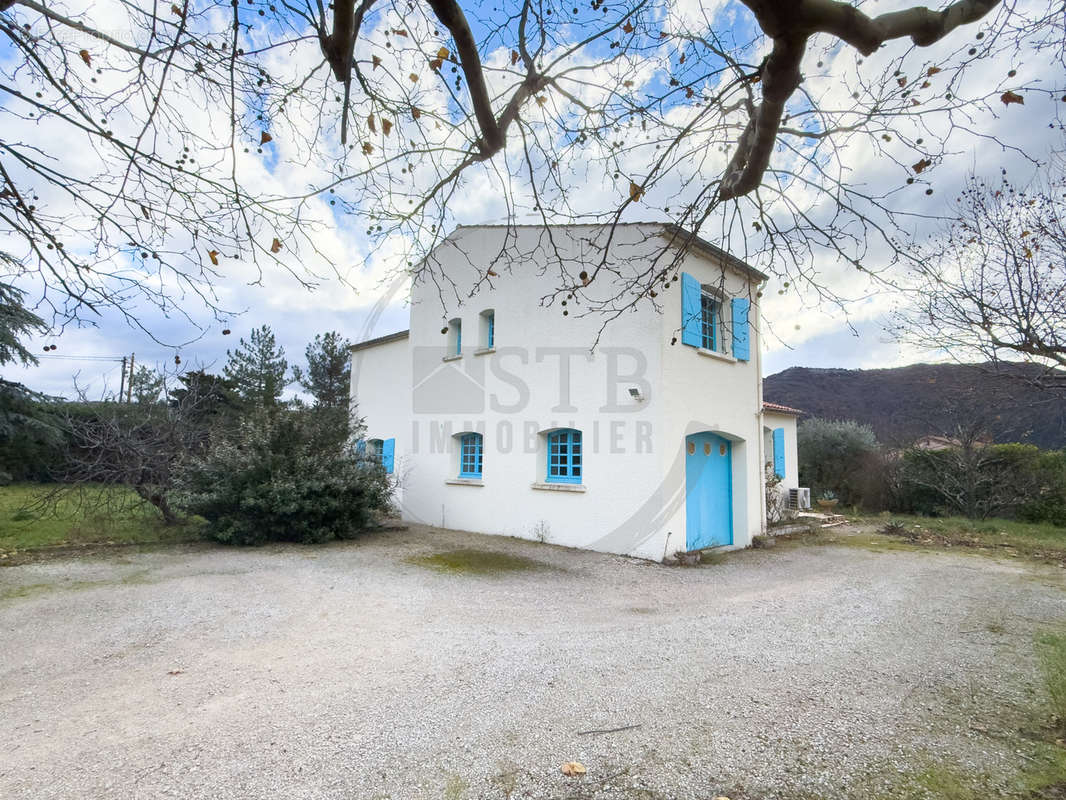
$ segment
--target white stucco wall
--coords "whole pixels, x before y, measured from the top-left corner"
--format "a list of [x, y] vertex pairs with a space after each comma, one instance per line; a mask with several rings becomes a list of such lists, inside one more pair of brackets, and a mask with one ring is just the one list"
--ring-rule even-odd
[[411, 377], [411, 360], [407, 337], [352, 352], [351, 374], [352, 400], [356, 408], [355, 413], [366, 421], [365, 439], [396, 439], [394, 474], [399, 483], [395, 497], [397, 504], [402, 504], [405, 487], [404, 475], [411, 459], [404, 454], [409, 452], [410, 421], [412, 410]]
[[758, 329], [759, 314], [757, 288], [745, 278], [704, 257], [689, 253], [684, 262], [683, 270], [695, 276], [701, 283], [718, 287], [726, 297], [745, 297], [752, 301], [750, 313], [750, 361], [737, 361], [730, 355], [732, 332], [728, 319], [725, 332], [726, 353], [715, 356], [682, 344], [680, 331], [681, 315], [681, 291], [675, 287], [665, 296], [662, 322], [666, 335], [663, 353], [661, 437], [664, 444], [660, 468], [670, 479], [670, 488], [675, 497], [665, 527], [670, 537], [669, 551], [684, 549], [686, 530], [684, 468], [685, 436], [708, 429], [732, 442], [733, 508], [733, 547], [746, 547], [763, 528], [762, 484], [759, 469], [761, 450], [759, 414], [761, 407], [759, 353], [762, 344]]
[[[412, 289], [410, 338], [354, 353], [352, 389], [371, 437], [396, 439], [396, 463], [402, 486], [399, 502], [405, 519], [452, 528], [507, 535], [657, 559], [685, 547], [684, 438], [690, 433], [709, 429], [733, 441], [734, 547], [745, 547], [762, 526], [760, 473], [761, 439], [756, 291], [746, 279], [695, 253], [687, 255], [683, 269], [730, 295], [752, 298], [750, 362], [708, 356], [680, 343], [680, 284], [660, 293], [661, 314], [645, 301], [606, 328], [594, 352], [588, 350], [601, 332], [602, 316], [581, 317], [581, 306], [542, 305], [541, 298], [553, 285], [542, 228], [460, 228], [434, 254], [436, 272], [448, 275], [455, 287], [419, 280]], [[545, 480], [545, 431], [568, 426], [583, 431], [584, 473], [579, 491], [534, 487]], [[641, 271], [664, 244], [654, 229], [623, 225], [614, 230], [614, 267]], [[589, 242], [603, 236], [604, 228], [576, 226], [553, 230], [552, 249], [573, 264], [593, 263], [598, 253]], [[481, 483], [458, 482], [458, 433], [474, 430], [484, 435], [484, 469]], [[495, 310], [495, 346], [492, 352], [478, 352], [484, 344], [483, 310]], [[452, 335], [442, 332], [455, 317], [462, 321], [462, 357], [450, 358]], [[523, 254], [505, 264], [492, 259], [503, 250], [506, 236], [509, 251]], [[586, 291], [613, 292], [618, 288], [606, 276]], [[498, 275], [471, 292], [490, 265]], [[629, 396], [629, 387], [640, 389], [640, 401]]]

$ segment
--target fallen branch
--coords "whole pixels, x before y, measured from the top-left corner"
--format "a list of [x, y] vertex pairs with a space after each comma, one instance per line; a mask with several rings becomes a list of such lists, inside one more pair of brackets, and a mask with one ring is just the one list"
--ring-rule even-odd
[[640, 724], [633, 724], [609, 729], [595, 729], [577, 732], [577, 735], [593, 735], [613, 733], [639, 728], [643, 725]]

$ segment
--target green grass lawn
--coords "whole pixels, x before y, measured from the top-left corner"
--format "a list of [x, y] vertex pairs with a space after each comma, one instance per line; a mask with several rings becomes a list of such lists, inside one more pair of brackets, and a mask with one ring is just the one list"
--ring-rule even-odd
[[142, 502], [129, 490], [101, 487], [88, 487], [73, 493], [65, 493], [52, 502], [40, 502], [55, 487], [30, 484], [0, 486], [0, 554], [54, 545], [125, 544], [186, 541], [199, 538], [200, 523], [195, 521], [185, 524], [170, 526], [164, 525], [155, 510]]
[[[964, 546], [1002, 551], [1066, 564], [1066, 528], [1043, 523], [1026, 523], [1000, 519], [972, 520], [957, 517], [941, 518], [930, 518], [885, 513], [877, 516], [863, 516], [847, 515], [850, 522], [872, 528], [873, 535], [919, 545], [939, 545]], [[904, 527], [901, 535], [883, 536], [880, 532], [890, 523], [900, 523]]]

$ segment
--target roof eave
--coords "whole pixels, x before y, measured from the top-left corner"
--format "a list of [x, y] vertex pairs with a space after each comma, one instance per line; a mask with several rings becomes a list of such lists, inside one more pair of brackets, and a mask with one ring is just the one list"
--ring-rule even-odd
[[719, 261], [724, 265], [757, 282], [768, 281], [769, 276], [719, 247], [702, 238], [697, 234], [673, 223], [663, 223], [663, 235], [672, 243], [677, 243], [679, 247], [686, 247], [693, 248]]
[[410, 330], [409, 329], [356, 343], [349, 346], [349, 351], [354, 352], [385, 344], [405, 338], [409, 338]]

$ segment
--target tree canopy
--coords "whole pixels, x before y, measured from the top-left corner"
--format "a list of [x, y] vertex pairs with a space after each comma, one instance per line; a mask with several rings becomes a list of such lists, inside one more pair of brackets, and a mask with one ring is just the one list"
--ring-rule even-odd
[[902, 339], [964, 360], [976, 357], [991, 363], [1022, 361], [1043, 368], [1027, 374], [1026, 379], [1048, 387], [1066, 391], [1066, 295], [1066, 165], [1060, 157], [1050, 172], [1028, 185], [1018, 186], [1005, 174], [992, 178], [972, 176], [955, 203], [957, 217], [927, 250], [927, 256], [915, 266], [915, 280], [908, 302], [895, 314], [894, 331]]
[[[865, 4], [828, 0], [541, 2], [507, 0], [493, 6], [448, 0], [226, 1], [172, 3], [0, 0], [0, 31], [9, 45], [0, 62], [0, 250], [18, 278], [61, 319], [89, 319], [108, 306], [138, 325], [148, 304], [186, 315], [193, 296], [221, 316], [229, 310], [214, 288], [221, 275], [257, 281], [275, 267], [312, 286], [331, 269], [345, 275], [350, 255], [334, 234], [339, 226], [365, 233], [365, 248], [395, 254], [397, 267], [453, 290], [427, 254], [451, 230], [461, 205], [496, 197], [508, 220], [616, 222], [631, 217], [666, 219], [697, 231], [789, 282], [805, 281], [826, 297], [840, 294], [815, 266], [823, 258], [867, 271], [913, 258], [906, 239], [935, 185], [936, 170], [955, 153], [988, 138], [991, 118], [1040, 106], [1040, 124], [1053, 123], [1064, 84], [1063, 13], [1057, 1], [956, 0], [934, 9], [906, 3], [872, 16]], [[573, 295], [585, 313], [619, 314], [636, 304], [655, 303], [656, 290], [678, 266], [673, 254], [636, 279], [618, 280], [606, 248], [578, 264], [561, 261], [546, 273], [542, 304]], [[611, 286], [593, 296], [589, 284]]]

